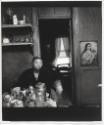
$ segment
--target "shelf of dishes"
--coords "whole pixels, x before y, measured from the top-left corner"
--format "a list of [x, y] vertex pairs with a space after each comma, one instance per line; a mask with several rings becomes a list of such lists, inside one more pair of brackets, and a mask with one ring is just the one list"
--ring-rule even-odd
[[2, 29], [8, 29], [13, 28], [11, 29], [16, 28], [31, 28], [32, 30], [32, 25], [30, 24], [26, 24], [18, 25], [20, 24], [15, 25], [11, 24], [3, 24], [2, 27]]
[[29, 22], [31, 22], [29, 17], [28, 16], [26, 12], [28, 10], [24, 10], [26, 11], [24, 12], [17, 13], [17, 12], [16, 8], [6, 7], [8, 8], [4, 8], [3, 12], [2, 23], [3, 24], [2, 28], [16, 28], [20, 27], [18, 28], [25, 27], [31, 27], [31, 23]]
[[31, 42], [24, 43], [26, 42], [22, 43], [2, 43], [2, 46], [20, 46], [29, 45], [33, 45], [33, 43]]
[[4, 34], [2, 37], [2, 45], [4, 46], [11, 45], [9, 46], [14, 45], [29, 45], [33, 43], [32, 34], [19, 34], [21, 35], [17, 34], [15, 34], [13, 35], [12, 34], [5, 36]]

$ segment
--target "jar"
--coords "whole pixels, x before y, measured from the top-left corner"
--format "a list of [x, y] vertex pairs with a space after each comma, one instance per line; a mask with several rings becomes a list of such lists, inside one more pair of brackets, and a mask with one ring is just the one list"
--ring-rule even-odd
[[13, 15], [13, 24], [15, 25], [19, 24], [18, 23], [17, 15]]
[[13, 19], [12, 18], [13, 12], [11, 8], [7, 8], [6, 14], [4, 18], [4, 23], [7, 24], [12, 24], [13, 23]]
[[46, 87], [45, 83], [42, 83], [40, 82], [36, 84], [35, 88], [36, 90], [35, 89], [36, 93], [36, 103], [37, 107], [41, 107], [45, 105], [43, 105], [46, 100]]

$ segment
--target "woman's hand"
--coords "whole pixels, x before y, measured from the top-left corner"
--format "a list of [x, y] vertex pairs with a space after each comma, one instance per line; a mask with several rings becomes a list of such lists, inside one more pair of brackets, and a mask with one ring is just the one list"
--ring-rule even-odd
[[55, 101], [50, 98], [47, 100], [47, 102], [48, 106], [53, 107], [57, 107], [56, 101]]

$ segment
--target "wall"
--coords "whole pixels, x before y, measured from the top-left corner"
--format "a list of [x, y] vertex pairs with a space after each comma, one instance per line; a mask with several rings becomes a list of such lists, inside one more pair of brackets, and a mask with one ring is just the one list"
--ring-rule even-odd
[[[3, 91], [9, 90], [11, 87], [12, 86], [16, 83], [17, 83], [19, 77], [24, 70], [29, 68], [31, 67], [31, 63], [33, 55], [32, 50], [33, 52], [33, 48], [29, 45], [30, 46], [26, 45], [28, 46], [8, 46], [4, 47], [3, 45], [2, 50], [2, 83]], [[17, 6], [13, 5], [15, 6], [10, 6], [11, 9], [12, 7], [13, 14], [16, 14], [18, 18], [18, 20], [22, 20], [23, 19], [23, 15], [27, 16], [26, 17], [26, 23], [32, 23], [32, 8], [30, 7], [25, 7]], [[7, 6], [3, 8], [3, 5], [2, 7], [2, 18], [3, 16], [5, 17], [6, 10]], [[7, 33], [9, 33], [12, 31], [15, 35], [16, 30], [11, 30], [10, 28], [10, 32], [7, 29]], [[21, 29], [19, 32], [19, 36], [25, 30], [27, 29]], [[5, 20], [4, 22], [1, 22], [5, 24]]]
[[[95, 8], [93, 7], [74, 7], [73, 10], [73, 17], [72, 21], [73, 25], [73, 43], [74, 61], [75, 70], [76, 84], [76, 90], [75, 88], [76, 94], [76, 100], [78, 104], [92, 104], [90, 105], [96, 104], [100, 104], [101, 97], [100, 94], [101, 91], [99, 87], [98, 89], [98, 84], [101, 83], [101, 37], [102, 31], [101, 13], [101, 9], [96, 7]], [[80, 64], [80, 49], [79, 51], [80, 46], [80, 44], [79, 46], [80, 41], [90, 41], [92, 40], [97, 40], [98, 42], [98, 66], [94, 67], [81, 67]]]
[[16, 83], [17, 83], [19, 77], [24, 70], [29, 68], [31, 67], [32, 55], [31, 50], [32, 48], [28, 46], [29, 47], [20, 46], [22, 47], [15, 46], [17, 47], [13, 46], [11, 47], [9, 46], [4, 48], [3, 46], [2, 60], [3, 64], [2, 62], [2, 83], [3, 91], [5, 91], [11, 88], [11, 86], [12, 86]]

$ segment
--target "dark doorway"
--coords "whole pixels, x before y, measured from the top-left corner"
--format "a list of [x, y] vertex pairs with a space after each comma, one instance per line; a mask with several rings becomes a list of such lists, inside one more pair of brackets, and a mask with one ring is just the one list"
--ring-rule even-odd
[[[41, 52], [41, 56], [43, 60], [44, 66], [48, 67], [50, 68], [54, 59], [55, 59], [55, 38], [60, 37], [68, 37], [69, 39], [70, 51], [72, 50], [71, 48], [72, 44], [70, 38], [71, 40], [70, 33], [70, 28], [71, 28], [69, 24], [69, 19], [40, 19], [39, 22], [39, 26], [40, 40]], [[68, 73], [68, 75], [62, 75], [61, 79], [62, 79], [63, 86], [67, 94], [70, 98], [72, 101], [72, 93], [73, 89], [72, 91], [73, 86], [72, 88], [73, 82], [72, 84], [73, 78], [73, 74], [71, 69], [71, 72]]]

